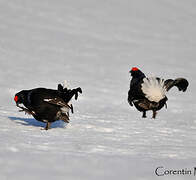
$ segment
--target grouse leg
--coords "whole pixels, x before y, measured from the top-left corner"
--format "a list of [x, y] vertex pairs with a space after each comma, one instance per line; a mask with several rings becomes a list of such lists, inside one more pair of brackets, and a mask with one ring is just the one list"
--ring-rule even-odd
[[165, 103], [165, 107], [167, 110], [167, 103]]
[[72, 114], [74, 113], [73, 109], [73, 105], [72, 104], [70, 105]]
[[157, 114], [158, 113], [154, 110], [153, 109], [153, 114], [152, 118], [155, 119]]
[[47, 122], [45, 129], [46, 130], [50, 129], [50, 127], [51, 123], [49, 122]]
[[142, 118], [146, 118], [147, 116], [146, 115], [146, 111], [143, 111], [143, 113]]

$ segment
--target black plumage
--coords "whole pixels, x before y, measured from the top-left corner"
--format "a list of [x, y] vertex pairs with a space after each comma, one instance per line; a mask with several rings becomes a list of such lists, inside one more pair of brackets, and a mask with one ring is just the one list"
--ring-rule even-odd
[[[73, 111], [73, 106], [68, 104], [71, 99], [75, 94], [75, 97], [76, 101], [78, 97], [78, 93], [82, 93], [82, 92], [81, 88], [71, 89], [63, 88], [63, 86], [59, 84], [57, 90], [42, 88], [37, 88], [29, 90], [23, 90], [19, 92], [16, 94], [14, 99], [16, 103], [17, 107], [19, 107], [21, 112], [22, 111], [31, 115], [36, 119], [36, 120], [47, 123], [45, 128], [47, 131], [50, 127], [50, 124], [55, 121], [59, 120], [63, 120], [65, 122], [69, 123], [69, 110]], [[20, 106], [22, 103], [25, 107]]]
[[[181, 91], [185, 92], [189, 84], [187, 80], [184, 78], [178, 78], [174, 80], [173, 79], [169, 79], [165, 80], [157, 77], [151, 79], [146, 77], [144, 73], [134, 66], [130, 72], [132, 77], [130, 84], [130, 88], [128, 92], [128, 101], [131, 106], [135, 106], [138, 111], [143, 112], [143, 116], [141, 117], [146, 117], [146, 111], [151, 110], [153, 111], [153, 115], [152, 118], [156, 118], [157, 111], [164, 107], [164, 105], [167, 107], [166, 103], [168, 99], [165, 93], [175, 86], [177, 87], [179, 91]], [[145, 92], [145, 88], [147, 89], [147, 93]], [[156, 93], [155, 95], [152, 93]], [[149, 91], [152, 90], [151, 92]]]

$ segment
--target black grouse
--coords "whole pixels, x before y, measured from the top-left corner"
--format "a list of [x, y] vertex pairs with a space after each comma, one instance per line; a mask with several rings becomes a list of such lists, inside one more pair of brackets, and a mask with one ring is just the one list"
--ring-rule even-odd
[[146, 77], [145, 74], [136, 67], [133, 67], [130, 72], [132, 77], [130, 84], [130, 89], [128, 92], [128, 101], [131, 106], [133, 106], [133, 103], [137, 110], [143, 113], [143, 118], [147, 117], [146, 116], [146, 111], [151, 110], [153, 111], [153, 115], [152, 118], [156, 118], [157, 111], [161, 109], [165, 104], [166, 109], [167, 108], [167, 104], [166, 103], [168, 99], [166, 95], [165, 95], [167, 91], [169, 91], [172, 87], [176, 86], [177, 87], [179, 91], [181, 91], [185, 92], [189, 84], [187, 80], [184, 78], [178, 78], [174, 80], [170, 79], [165, 80], [160, 78], [154, 77]]
[[[55, 121], [59, 120], [63, 120], [64, 122], [69, 123], [69, 111], [70, 109], [73, 114], [73, 106], [68, 104], [71, 99], [75, 94], [75, 97], [76, 101], [78, 97], [78, 93], [82, 93], [82, 89], [80, 87], [75, 89], [69, 89], [65, 88], [60, 84], [58, 84], [58, 88], [57, 90], [42, 88], [37, 88], [29, 90], [23, 90], [17, 93], [14, 98], [15, 101], [17, 106], [22, 110], [19, 111], [23, 111], [31, 115], [37, 120], [43, 122], [47, 123], [46, 124], [45, 130], [47, 130], [50, 128], [50, 124]], [[22, 103], [25, 107], [20, 106]]]

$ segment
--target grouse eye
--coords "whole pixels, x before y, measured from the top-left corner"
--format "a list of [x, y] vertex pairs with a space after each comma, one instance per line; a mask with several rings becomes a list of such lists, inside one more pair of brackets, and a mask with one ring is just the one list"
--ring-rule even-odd
[[18, 96], [15, 96], [14, 99], [16, 103], [18, 100]]

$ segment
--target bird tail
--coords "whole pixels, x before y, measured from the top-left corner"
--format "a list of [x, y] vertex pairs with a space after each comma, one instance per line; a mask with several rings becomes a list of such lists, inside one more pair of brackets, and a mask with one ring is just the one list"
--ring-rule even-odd
[[64, 80], [63, 85], [63, 89], [67, 88], [68, 90], [70, 87], [70, 83], [66, 80]]
[[161, 79], [155, 77], [151, 77], [149, 78], [145, 78], [144, 77], [143, 82], [141, 86], [142, 86], [141, 88], [143, 92], [144, 93], [146, 98], [150, 101], [154, 102], [158, 102], [162, 99], [165, 98], [166, 95], [165, 94], [167, 90], [166, 89], [164, 85], [164, 81], [165, 80]]

